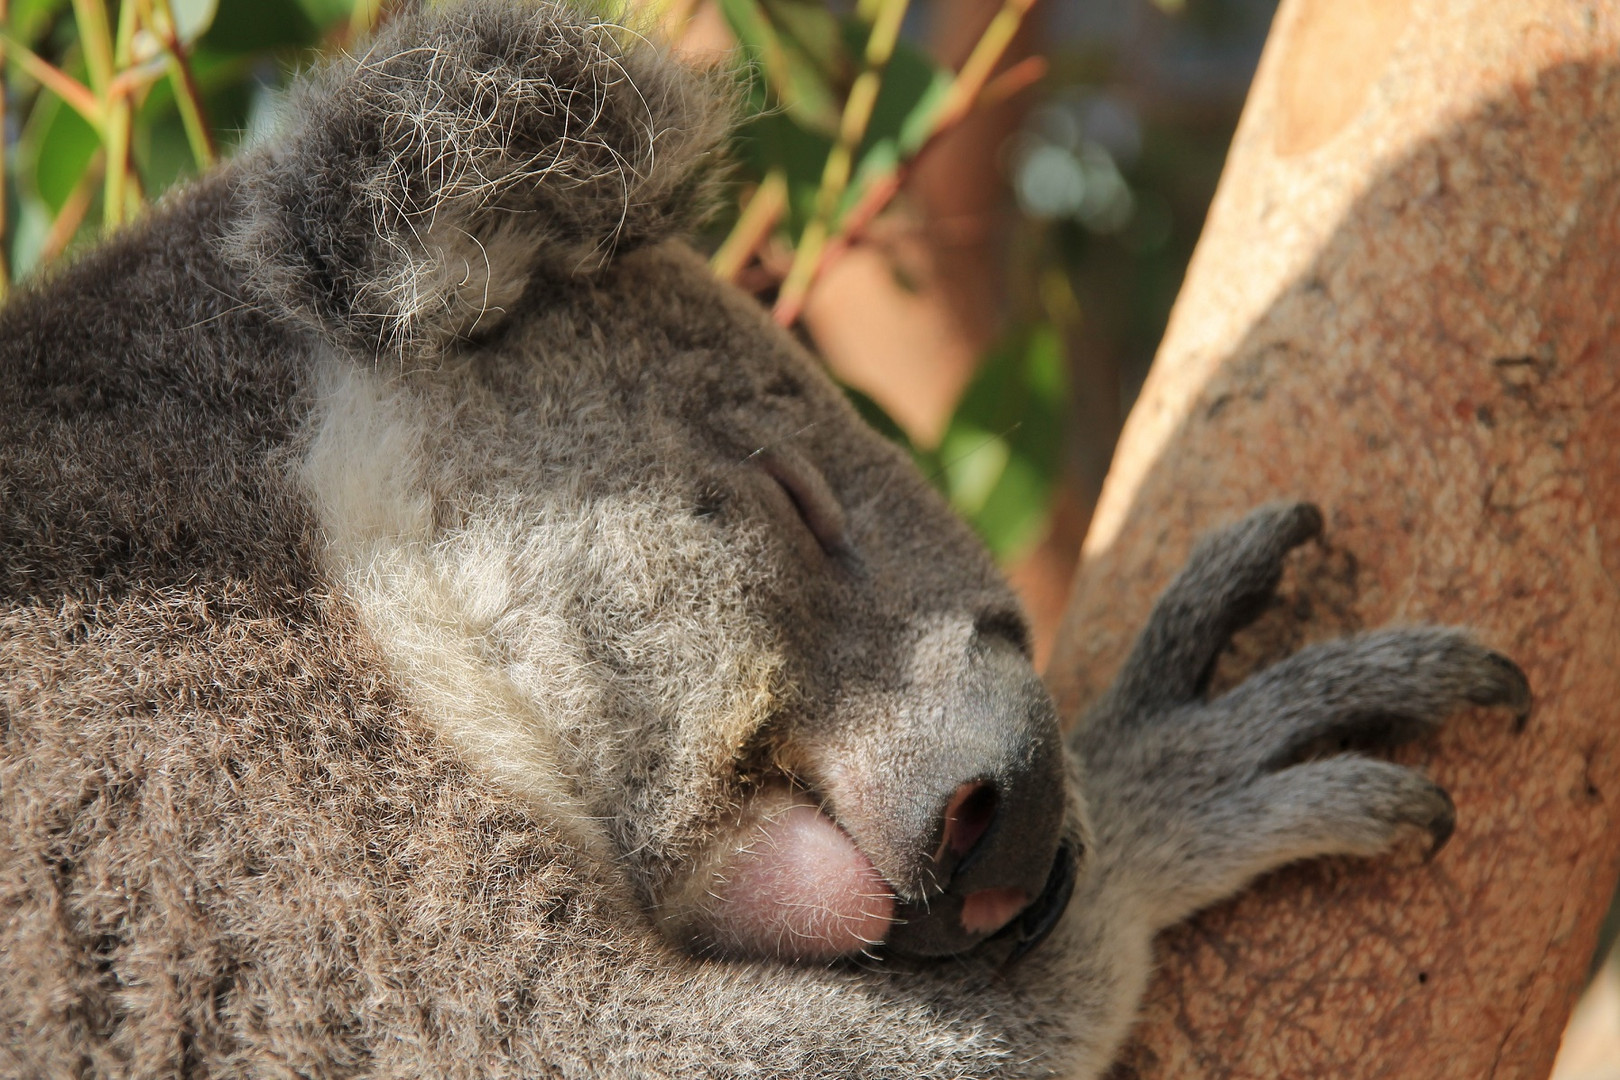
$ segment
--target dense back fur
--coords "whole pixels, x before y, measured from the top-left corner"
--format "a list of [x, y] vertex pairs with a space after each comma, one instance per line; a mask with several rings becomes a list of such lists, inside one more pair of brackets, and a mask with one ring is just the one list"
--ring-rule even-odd
[[641, 1077], [989, 1076], [1020, 1047], [1047, 1046], [1040, 1006], [985, 973], [944, 971], [916, 985], [897, 975], [696, 961], [675, 954], [649, 926], [615, 867], [584, 854], [531, 806], [476, 776], [401, 701], [364, 636], [320, 595], [278, 608], [244, 586], [219, 579], [80, 605], [15, 609], [4, 622], [8, 668], [27, 663], [30, 680], [6, 680], [7, 761], [0, 781], [7, 832], [1, 879], [0, 1077], [102, 1076]]

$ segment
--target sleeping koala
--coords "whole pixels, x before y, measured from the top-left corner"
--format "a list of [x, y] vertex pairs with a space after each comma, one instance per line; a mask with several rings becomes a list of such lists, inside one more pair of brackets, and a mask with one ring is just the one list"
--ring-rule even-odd
[[897, 449], [866, 428], [810, 358], [676, 238], [705, 207], [728, 95], [626, 32], [561, 5], [475, 2], [402, 18], [368, 49], [305, 78], [277, 135], [8, 305], [0, 324], [0, 1076], [1096, 1077], [1121, 1041], [1147, 977], [1153, 933], [1281, 863], [1331, 853], [1377, 854], [1412, 826], [1445, 841], [1451, 802], [1419, 773], [1338, 748], [1419, 733], [1468, 702], [1528, 709], [1529, 689], [1515, 665], [1449, 629], [1387, 630], [1309, 648], [1211, 701], [1203, 690], [1216, 655], [1275, 588], [1285, 554], [1321, 529], [1314, 507], [1274, 505], [1207, 539], [1160, 602], [1115, 687], [1066, 742], [1031, 666], [1023, 616], [986, 555]]

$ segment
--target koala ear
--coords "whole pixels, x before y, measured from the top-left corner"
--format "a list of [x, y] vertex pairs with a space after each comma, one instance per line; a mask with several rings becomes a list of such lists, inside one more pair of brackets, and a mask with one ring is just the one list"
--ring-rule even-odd
[[341, 346], [379, 355], [419, 356], [497, 323], [537, 270], [564, 276], [598, 270], [618, 250], [692, 227], [713, 204], [716, 151], [730, 119], [731, 95], [722, 76], [694, 73], [629, 30], [562, 2], [514, 3], [473, 0], [400, 17], [359, 55], [347, 56], [309, 74], [291, 94], [279, 132], [235, 166], [233, 219], [224, 238], [226, 256], [244, 275], [252, 301], [312, 327]]

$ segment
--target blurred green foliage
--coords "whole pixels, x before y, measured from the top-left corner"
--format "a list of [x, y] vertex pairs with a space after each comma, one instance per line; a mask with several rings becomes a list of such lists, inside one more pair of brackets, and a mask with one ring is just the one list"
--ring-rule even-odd
[[[729, 277], [741, 266], [731, 249], [753, 250], [770, 238], [793, 258], [776, 303], [778, 317], [791, 323], [799, 301], [827, 240], [863, 225], [894, 192], [904, 171], [937, 133], [956, 123], [985, 88], [992, 69], [1029, 4], [1007, 3], [959, 73], [947, 69], [902, 39], [884, 53], [875, 90], [863, 105], [858, 81], [873, 70], [873, 44], [885, 17], [904, 15], [905, 0], [877, 0], [841, 14], [819, 0], [718, 0], [728, 26], [741, 45], [738, 70], [749, 108], [734, 137], [742, 192], [781, 192], [780, 203], [751, 223], [744, 198], [724, 223], [731, 233], [715, 263]], [[1024, 321], [984, 357], [937, 447], [916, 446], [870, 397], [849, 391], [870, 422], [909, 450], [919, 465], [1003, 562], [1016, 560], [1044, 536], [1061, 467], [1067, 403], [1066, 364], [1058, 331], [1048, 320]]]
[[868, 396], [850, 387], [845, 391], [871, 426], [909, 450], [917, 465], [1003, 562], [1015, 560], [1043, 539], [1059, 479], [1068, 413], [1069, 386], [1062, 339], [1052, 324], [1039, 322], [1019, 327], [997, 344], [982, 360], [936, 447], [920, 447]]
[[86, 90], [104, 115], [121, 95], [129, 104], [128, 146], [131, 202], [137, 208], [200, 169], [199, 152], [187, 132], [169, 52], [155, 26], [172, 29], [214, 142], [226, 154], [260, 121], [276, 88], [315, 51], [343, 40], [353, 15], [351, 0], [172, 0], [105, 7], [120, 81], [98, 87], [81, 27], [91, 4], [60, 0], [12, 0], [6, 21], [6, 264], [15, 277], [24, 277], [71, 246], [99, 234], [108, 219], [106, 171], [110, 118], [98, 125], [38, 78], [38, 64], [48, 65]]
[[[761, 179], [774, 168], [784, 171], [790, 197], [781, 225], [789, 238], [801, 235], [815, 214], [828, 160], [839, 136], [844, 107], [859, 71], [869, 29], [856, 14], [839, 17], [818, 0], [719, 0], [728, 25], [742, 44], [739, 72], [745, 83], [748, 114], [736, 133], [740, 162], [755, 180]], [[891, 175], [927, 141], [953, 77], [914, 46], [900, 41], [888, 61], [862, 137], [853, 150], [853, 176], [838, 205], [838, 214], [847, 213], [875, 181]]]

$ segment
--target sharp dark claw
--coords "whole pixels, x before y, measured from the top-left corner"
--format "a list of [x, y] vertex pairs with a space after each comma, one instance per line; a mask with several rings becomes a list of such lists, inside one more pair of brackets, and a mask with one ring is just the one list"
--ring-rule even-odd
[[1287, 533], [1287, 546], [1292, 549], [1320, 536], [1324, 528], [1324, 515], [1317, 505], [1307, 502], [1299, 502], [1292, 509], [1294, 519]]
[[1456, 822], [1455, 804], [1449, 794], [1443, 789], [1436, 787], [1435, 791], [1443, 801], [1444, 806], [1440, 814], [1431, 819], [1426, 826], [1431, 835], [1431, 845], [1426, 857], [1426, 861], [1432, 861], [1447, 843], [1453, 834]]
[[1527, 724], [1533, 705], [1533, 694], [1526, 675], [1516, 663], [1502, 653], [1490, 652], [1487, 659], [1497, 671], [1499, 679], [1496, 685], [1488, 689], [1486, 693], [1475, 699], [1479, 704], [1507, 706], [1513, 710], [1515, 732], [1522, 732]]

